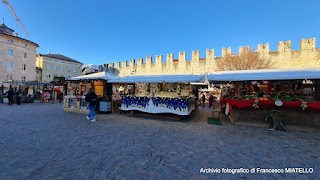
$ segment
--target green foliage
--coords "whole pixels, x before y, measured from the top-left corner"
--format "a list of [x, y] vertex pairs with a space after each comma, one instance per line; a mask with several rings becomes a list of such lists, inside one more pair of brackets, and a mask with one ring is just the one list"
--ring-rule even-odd
[[268, 127], [273, 128], [273, 130], [287, 131], [282, 121], [283, 115], [282, 111], [277, 110], [273, 109], [274, 110], [270, 111], [270, 115], [269, 113], [265, 118], [265, 122], [270, 126]]

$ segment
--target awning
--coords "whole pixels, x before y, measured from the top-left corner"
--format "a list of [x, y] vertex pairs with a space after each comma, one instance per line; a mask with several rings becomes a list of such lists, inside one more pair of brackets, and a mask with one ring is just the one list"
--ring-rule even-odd
[[208, 80], [211, 81], [240, 81], [261, 80], [295, 80], [302, 79], [300, 80], [307, 79], [320, 79], [320, 68], [308, 68], [304, 69], [278, 69], [256, 70], [245, 70], [237, 71], [223, 71], [211, 73], [208, 74]]
[[113, 74], [105, 72], [99, 72], [97, 73], [96, 73], [85, 75], [69, 78], [66, 80], [95, 80], [100, 79], [105, 80], [109, 80], [113, 78], [116, 78], [120, 77]]
[[203, 82], [204, 80], [204, 75], [189, 75], [185, 74], [187, 75], [147, 75], [141, 76], [143, 75], [135, 76], [128, 76], [110, 79], [108, 82], [109, 83], [182, 83], [199, 82]]

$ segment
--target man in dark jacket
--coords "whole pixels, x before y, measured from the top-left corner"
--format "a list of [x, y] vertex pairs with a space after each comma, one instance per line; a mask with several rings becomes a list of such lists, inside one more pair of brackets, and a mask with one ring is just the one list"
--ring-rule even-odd
[[10, 87], [9, 91], [8, 91], [4, 94], [7, 94], [8, 98], [8, 105], [12, 105], [13, 98], [14, 94], [14, 92]]
[[97, 102], [97, 97], [96, 93], [95, 93], [93, 88], [90, 88], [88, 93], [87, 94], [85, 98], [85, 100], [88, 104], [88, 106], [89, 112], [87, 116], [86, 115], [87, 120], [91, 120], [91, 122], [95, 122], [96, 120], [95, 111], [94, 109]]

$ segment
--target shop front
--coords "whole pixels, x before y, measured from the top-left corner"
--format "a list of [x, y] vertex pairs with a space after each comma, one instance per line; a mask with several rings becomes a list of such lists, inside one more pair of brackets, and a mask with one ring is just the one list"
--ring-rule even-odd
[[282, 70], [257, 70], [235, 71], [229, 71], [212, 73], [207, 76], [211, 84], [223, 84], [224, 89], [222, 92], [221, 103], [223, 107], [223, 113], [229, 116], [232, 123], [245, 122], [265, 122], [267, 116], [276, 111], [281, 117], [285, 125], [296, 125], [300, 126], [320, 128], [320, 111], [319, 93], [320, 89], [319, 85], [320, 69], [286, 69]]
[[74, 112], [87, 113], [88, 111], [87, 103], [85, 100], [85, 95], [90, 88], [94, 88], [94, 90], [98, 97], [98, 104], [96, 107], [99, 112], [111, 112], [112, 90], [110, 84], [105, 83], [110, 79], [118, 76], [109, 73], [103, 72], [102, 72], [81, 76], [70, 78], [68, 79], [67, 88], [67, 96], [64, 97], [64, 110]]
[[[52, 92], [53, 85], [50, 83], [45, 83], [33, 81], [29, 81], [31, 82], [3, 82], [1, 86], [0, 98], [2, 98], [1, 102], [5, 103], [9, 102], [5, 94], [10, 88], [16, 93], [19, 92], [19, 95], [22, 103], [26, 103], [39, 102], [43, 99], [41, 95], [44, 91], [48, 91]], [[15, 101], [15, 95], [14, 97], [14, 103]]]
[[195, 97], [196, 97], [193, 93], [193, 87], [189, 82], [199, 82], [203, 81], [203, 75], [154, 75], [152, 76], [131, 76], [112, 79], [107, 83], [112, 83], [113, 88], [113, 98], [115, 103], [119, 102], [117, 107], [122, 111], [138, 111], [155, 114], [162, 113], [167, 113], [179, 115], [190, 115], [192, 111], [194, 111], [196, 106]]

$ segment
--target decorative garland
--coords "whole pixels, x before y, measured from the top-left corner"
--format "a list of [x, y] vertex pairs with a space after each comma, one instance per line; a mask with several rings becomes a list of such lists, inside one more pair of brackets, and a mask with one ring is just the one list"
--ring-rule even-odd
[[129, 106], [133, 107], [146, 108], [146, 107], [148, 104], [150, 99], [152, 100], [153, 104], [157, 107], [163, 107], [176, 110], [183, 111], [188, 107], [189, 103], [189, 99], [168, 98], [154, 97], [151, 98], [147, 97], [140, 97], [122, 96], [121, 99], [121, 103], [128, 108]]

